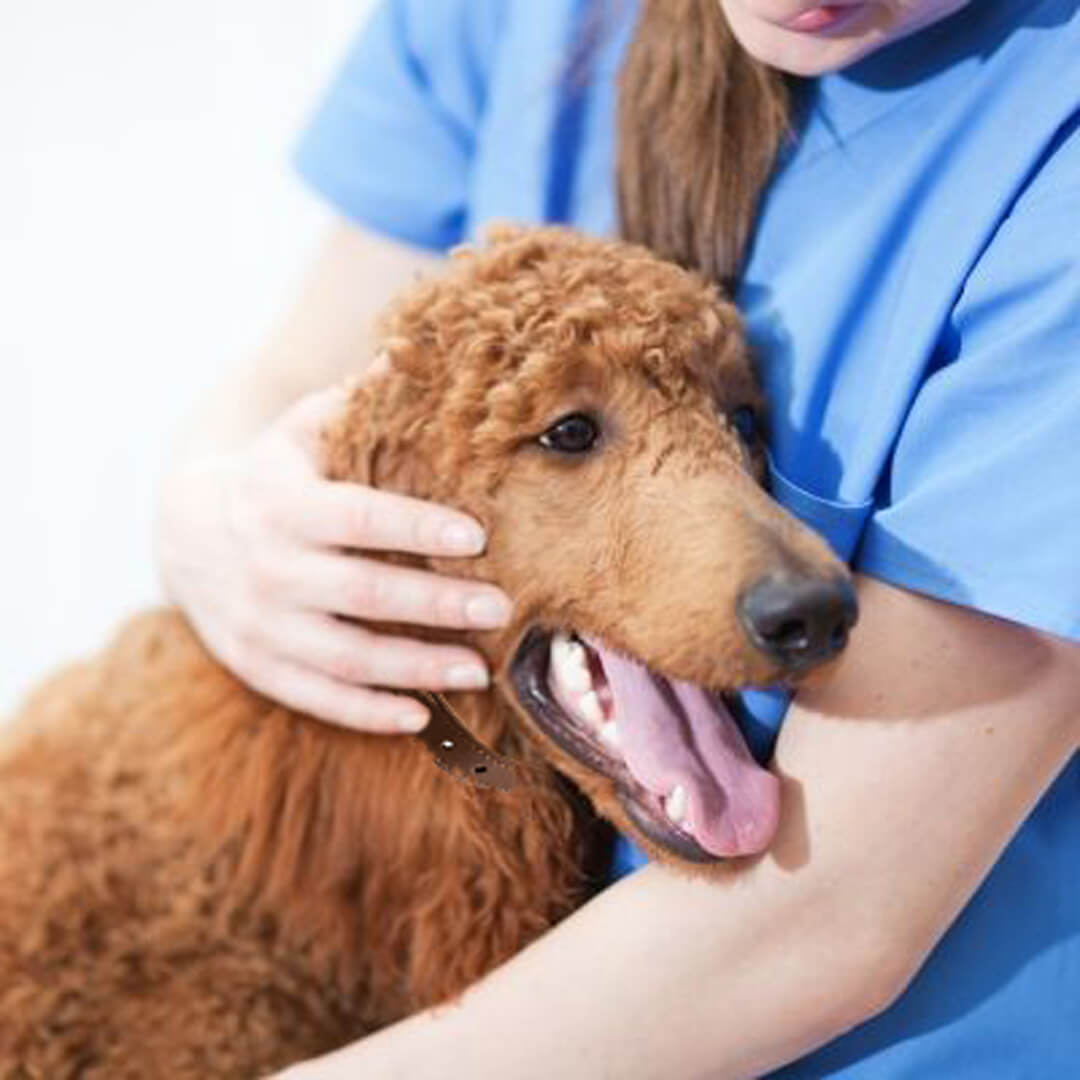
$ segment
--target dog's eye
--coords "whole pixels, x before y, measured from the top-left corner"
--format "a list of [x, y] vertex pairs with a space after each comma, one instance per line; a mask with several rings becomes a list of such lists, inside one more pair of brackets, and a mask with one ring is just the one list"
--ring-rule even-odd
[[591, 451], [599, 438], [600, 430], [596, 419], [584, 412], [565, 415], [538, 437], [540, 445], [547, 449], [566, 454], [580, 454]]
[[730, 415], [731, 422], [739, 436], [746, 445], [753, 446], [759, 437], [759, 423], [755, 409], [747, 404], [734, 409]]

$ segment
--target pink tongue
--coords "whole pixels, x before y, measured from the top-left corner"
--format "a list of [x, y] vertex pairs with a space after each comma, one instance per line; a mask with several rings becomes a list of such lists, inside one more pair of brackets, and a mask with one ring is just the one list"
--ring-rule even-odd
[[748, 855], [764, 850], [773, 839], [779, 815], [779, 785], [776, 777], [755, 763], [734, 720], [721, 698], [687, 682], [669, 681], [648, 671], [643, 665], [604, 648], [592, 639], [588, 643], [600, 656], [615, 703], [620, 745], [631, 773], [646, 788], [663, 800], [680, 783], [688, 793], [688, 811], [680, 827], [691, 834], [701, 847], [717, 856]]

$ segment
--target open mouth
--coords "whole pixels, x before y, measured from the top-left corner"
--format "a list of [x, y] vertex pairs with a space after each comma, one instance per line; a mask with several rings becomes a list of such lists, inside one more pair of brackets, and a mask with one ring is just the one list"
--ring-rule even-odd
[[779, 781], [753, 759], [723, 694], [657, 674], [638, 661], [608, 648], [593, 637], [533, 628], [526, 633], [511, 664], [511, 677], [520, 701], [546, 735], [577, 760], [615, 782], [618, 797], [631, 820], [655, 842], [688, 860], [699, 862], [755, 854], [767, 848], [775, 832], [779, 811]]

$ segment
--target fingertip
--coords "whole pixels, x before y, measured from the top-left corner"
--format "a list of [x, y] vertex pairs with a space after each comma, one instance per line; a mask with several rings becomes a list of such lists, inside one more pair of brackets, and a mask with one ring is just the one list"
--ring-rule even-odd
[[347, 715], [340, 715], [335, 722], [342, 726], [363, 734], [379, 735], [414, 734], [424, 729], [431, 718], [425, 706], [408, 698], [391, 695], [380, 695], [375, 703], [367, 703], [358, 711], [351, 712]]
[[490, 676], [488, 670], [483, 664], [475, 662], [453, 663], [443, 672], [443, 681], [447, 689], [466, 690], [483, 690], [490, 687]]
[[500, 590], [492, 587], [483, 592], [475, 594], [466, 601], [464, 611], [468, 626], [479, 629], [495, 629], [505, 626], [510, 620], [513, 608], [512, 601]]
[[398, 730], [407, 733], [417, 733], [426, 727], [430, 719], [430, 715], [427, 709], [418, 704], [414, 707], [403, 708], [395, 714], [393, 721]]
[[448, 555], [477, 555], [483, 552], [487, 543], [486, 533], [480, 525], [470, 519], [459, 519], [448, 523], [441, 529], [439, 538]]

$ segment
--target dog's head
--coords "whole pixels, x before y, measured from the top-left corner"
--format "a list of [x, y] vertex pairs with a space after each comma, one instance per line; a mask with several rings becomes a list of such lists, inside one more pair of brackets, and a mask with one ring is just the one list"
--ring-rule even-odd
[[485, 250], [462, 250], [445, 276], [414, 288], [387, 317], [382, 336], [390, 371], [356, 389], [347, 417], [328, 435], [330, 473], [458, 506], [482, 521], [489, 535], [487, 552], [473, 561], [430, 561], [436, 569], [497, 582], [516, 602], [512, 627], [470, 637], [498, 671], [496, 693], [512, 701], [528, 735], [560, 772], [572, 779], [601, 813], [663, 860], [697, 863], [764, 850], [776, 828], [779, 796], [776, 778], [753, 762], [723, 696], [745, 686], [789, 683], [840, 652], [856, 615], [849, 574], [821, 540], [782, 510], [762, 490], [761, 404], [736, 311], [705, 281], [634, 246], [545, 228], [499, 231]]

